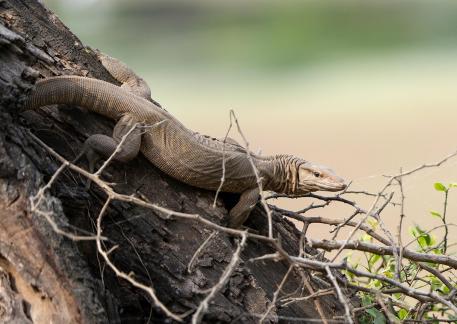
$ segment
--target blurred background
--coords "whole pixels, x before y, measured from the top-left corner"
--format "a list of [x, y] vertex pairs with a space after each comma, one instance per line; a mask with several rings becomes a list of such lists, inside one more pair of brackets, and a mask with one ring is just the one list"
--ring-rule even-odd
[[[322, 1], [271, 1], [139, 0], [46, 0], [44, 1], [83, 42], [125, 62], [150, 84], [154, 98], [191, 129], [217, 137], [223, 137], [229, 124], [229, 109], [235, 110], [252, 149], [266, 154], [289, 153], [334, 168], [338, 174], [354, 182], [351, 189], [377, 191], [386, 182], [384, 175], [438, 160], [457, 149], [457, 2], [451, 0], [349, 1], [334, 0]], [[433, 188], [434, 182], [441, 181], [445, 184], [457, 181], [457, 158], [438, 169], [427, 169], [404, 180], [406, 199], [404, 236], [409, 238], [408, 227], [416, 223], [428, 230], [441, 221], [430, 215], [430, 210], [442, 211], [444, 195]], [[351, 214], [349, 209], [336, 205], [325, 210], [316, 210], [310, 214], [342, 218]], [[457, 188], [449, 194], [448, 221], [457, 223]], [[383, 219], [395, 232], [399, 217], [399, 208], [388, 207]], [[310, 204], [308, 199], [278, 201], [279, 205], [295, 210]], [[311, 235], [321, 238], [328, 236], [328, 227], [311, 225]], [[368, 209], [372, 198], [347, 195]], [[231, 137], [240, 138], [233, 131]], [[455, 238], [457, 231], [450, 229]]]

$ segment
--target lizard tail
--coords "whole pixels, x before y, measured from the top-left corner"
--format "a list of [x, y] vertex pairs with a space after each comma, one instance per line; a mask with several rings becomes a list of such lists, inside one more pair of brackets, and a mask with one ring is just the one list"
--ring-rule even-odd
[[100, 80], [90, 78], [75, 76], [59, 76], [45, 79], [38, 81], [35, 88], [26, 101], [24, 106], [25, 110], [36, 109], [43, 106], [55, 104], [70, 104], [80, 106], [92, 111], [113, 119], [117, 120], [125, 114], [130, 113], [140, 117], [147, 113], [151, 108], [149, 102], [113, 84]]

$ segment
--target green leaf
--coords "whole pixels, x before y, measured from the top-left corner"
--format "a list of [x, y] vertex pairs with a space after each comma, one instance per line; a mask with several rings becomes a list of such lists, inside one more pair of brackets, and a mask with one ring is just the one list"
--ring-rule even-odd
[[457, 316], [455, 315], [450, 314], [449, 317], [450, 320], [456, 320], [457, 322]]
[[436, 241], [435, 237], [431, 235], [428, 235], [429, 245], [429, 246], [433, 246], [437, 244]]
[[393, 277], [394, 279], [394, 272], [389, 269], [384, 269], [380, 272], [383, 274], [387, 277], [392, 279]]
[[457, 187], [457, 183], [450, 183], [449, 186], [449, 188], [453, 188]]
[[379, 289], [383, 286], [383, 282], [377, 279], [374, 279], [370, 280], [370, 281], [368, 285], [369, 288], [375, 288]]
[[402, 320], [406, 319], [407, 315], [408, 315], [408, 311], [404, 309], [400, 309], [398, 312], [398, 316], [400, 320]]
[[413, 226], [415, 227], [410, 227], [410, 229], [409, 229], [412, 236], [416, 238], [419, 236], [422, 231], [418, 225]]
[[439, 279], [434, 276], [429, 276], [429, 279], [431, 283], [431, 288], [435, 291], [440, 289], [442, 285], [442, 283]]
[[373, 302], [373, 298], [367, 294], [363, 294], [362, 299], [362, 306], [366, 306], [372, 304]]
[[447, 189], [442, 183], [438, 182], [434, 184], [434, 188], [438, 191], [442, 191], [443, 192], [447, 191]]
[[348, 279], [352, 281], [354, 279], [355, 275], [351, 272], [345, 270], [341, 271], [344, 273], [347, 278], [348, 276]]
[[363, 236], [362, 234], [361, 241], [366, 242], [371, 242], [372, 240], [372, 236], [366, 233]]
[[426, 238], [422, 236], [420, 238], [419, 236], [417, 240], [419, 244], [422, 248], [423, 248], [427, 246], [428, 245], [427, 242]]
[[370, 308], [365, 311], [373, 317], [373, 323], [376, 324], [384, 324], [386, 323], [386, 319], [382, 312], [374, 308]]
[[439, 212], [432, 210], [431, 209], [430, 213], [432, 216], [437, 217], [441, 219], [442, 219], [442, 216]]
[[370, 258], [368, 262], [371, 268], [381, 257], [380, 255], [373, 254]]
[[431, 251], [433, 254], [439, 255], [442, 255], [443, 253], [442, 249], [440, 248], [436, 248]]
[[423, 247], [428, 247], [434, 244], [434, 240], [429, 233], [427, 233], [418, 226], [417, 225], [410, 229], [411, 233], [417, 240], [420, 246], [420, 247], [425, 248]]

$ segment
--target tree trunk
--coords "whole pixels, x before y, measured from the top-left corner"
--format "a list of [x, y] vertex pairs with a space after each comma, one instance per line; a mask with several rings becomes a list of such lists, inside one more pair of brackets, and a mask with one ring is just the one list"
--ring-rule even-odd
[[[135, 323], [171, 321], [152, 303], [147, 294], [114, 274], [97, 253], [94, 241], [74, 241], [53, 230], [43, 212], [63, 230], [81, 235], [95, 232], [94, 222], [107, 196], [93, 183], [90, 190], [85, 189], [86, 180], [78, 173], [65, 170], [45, 194], [45, 203], [40, 206], [41, 212], [32, 212], [31, 200], [61, 165], [44, 147], [34, 140], [29, 131], [70, 161], [80, 152], [83, 142], [92, 133], [110, 134], [114, 123], [101, 116], [86, 112], [77, 107], [47, 107], [37, 111], [19, 113], [19, 109], [36, 79], [55, 75], [70, 74], [88, 76], [116, 83], [98, 61], [92, 50], [83, 46], [80, 41], [56, 16], [37, 1], [27, 0], [0, 0], [0, 284], [0, 322], [31, 323]], [[102, 224], [106, 248], [119, 247], [109, 255], [114, 264], [140, 282], [154, 288], [160, 300], [176, 314], [195, 310], [210, 288], [216, 283], [230, 260], [237, 246], [233, 238], [220, 232], [200, 254], [192, 272], [188, 274], [187, 267], [192, 256], [213, 230], [191, 220], [161, 218], [159, 213], [128, 203], [112, 202]], [[249, 240], [241, 255], [241, 261], [226, 286], [216, 294], [203, 318], [202, 322], [253, 322], [258, 314], [264, 313], [289, 266], [286, 262], [263, 261], [249, 262], [251, 258], [274, 252], [272, 247], [259, 241]], [[141, 156], [126, 164], [113, 163], [107, 170], [117, 192], [140, 195], [155, 203], [173, 210], [197, 214], [218, 224], [226, 225], [228, 197], [219, 199], [216, 209], [211, 207], [214, 193], [190, 187], [168, 177]], [[273, 308], [267, 322], [287, 322], [290, 317], [321, 319], [311, 299], [282, 308]], [[299, 232], [290, 222], [274, 214], [274, 234], [281, 237], [282, 247], [290, 254], [298, 254]], [[295, 269], [283, 288], [283, 293], [310, 294], [303, 286], [303, 278]], [[319, 298], [324, 315], [329, 318], [342, 313], [342, 308], [334, 295]], [[268, 233], [266, 217], [259, 205], [246, 225], [262, 234]], [[314, 289], [332, 287], [318, 284], [311, 280]], [[183, 320], [190, 321], [191, 314]]]

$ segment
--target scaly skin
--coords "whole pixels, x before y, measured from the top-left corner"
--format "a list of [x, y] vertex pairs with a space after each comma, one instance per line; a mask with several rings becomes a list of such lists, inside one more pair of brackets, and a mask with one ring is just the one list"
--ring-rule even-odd
[[[223, 159], [225, 159], [226, 173], [222, 191], [241, 194], [240, 201], [230, 212], [230, 226], [235, 227], [241, 226], [259, 199], [259, 191], [255, 175], [245, 149], [232, 140], [226, 142], [196, 133], [188, 129], [170, 114], [152, 102], [148, 86], [124, 65], [116, 64], [116, 59], [102, 60], [108, 70], [122, 82], [128, 81], [127, 86], [118, 86], [99, 80], [76, 76], [59, 76], [38, 81], [36, 87], [25, 104], [25, 109], [33, 109], [52, 104], [70, 104], [83, 107], [112, 119], [118, 122], [113, 133], [113, 137], [97, 134], [88, 138], [85, 144], [89, 156], [96, 154], [106, 157], [111, 155], [121, 139], [135, 123], [141, 123], [147, 126], [132, 132], [122, 149], [114, 158], [120, 161], [127, 161], [135, 157], [140, 150], [150, 162], [167, 174], [187, 184], [204, 189], [217, 190], [221, 180]], [[296, 157], [288, 155], [279, 155], [264, 157], [250, 153], [262, 180], [263, 189], [290, 195], [297, 195], [319, 190], [338, 191], [346, 187], [343, 179], [337, 176], [328, 168], [316, 165]], [[137, 82], [141, 87], [135, 94], [129, 91]]]

